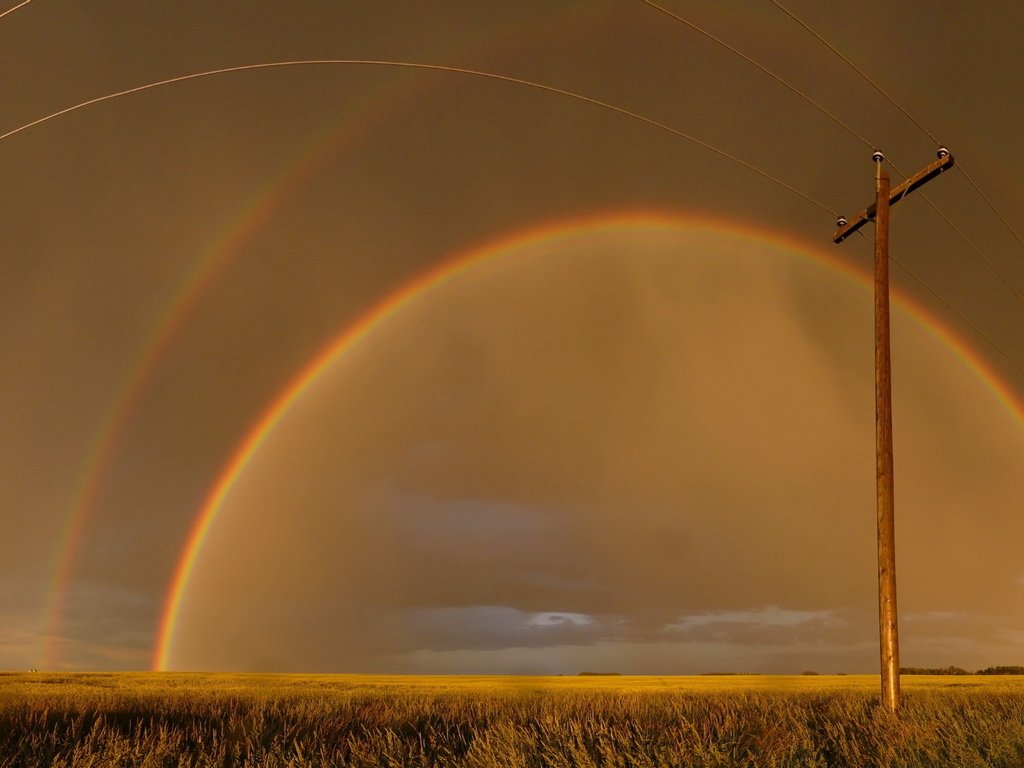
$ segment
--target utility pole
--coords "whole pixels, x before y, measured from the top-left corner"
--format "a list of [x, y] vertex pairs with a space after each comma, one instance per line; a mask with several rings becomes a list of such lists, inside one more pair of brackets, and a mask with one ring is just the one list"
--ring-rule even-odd
[[871, 156], [876, 165], [875, 182], [876, 200], [850, 221], [839, 216], [833, 242], [837, 244], [871, 220], [875, 220], [874, 277], [875, 377], [876, 415], [876, 496], [881, 697], [882, 705], [892, 713], [897, 712], [901, 703], [895, 564], [893, 458], [892, 427], [888, 253], [889, 217], [890, 208], [910, 193], [954, 165], [954, 159], [945, 147], [939, 147], [936, 160], [891, 190], [888, 173], [881, 167], [885, 157], [878, 150]]

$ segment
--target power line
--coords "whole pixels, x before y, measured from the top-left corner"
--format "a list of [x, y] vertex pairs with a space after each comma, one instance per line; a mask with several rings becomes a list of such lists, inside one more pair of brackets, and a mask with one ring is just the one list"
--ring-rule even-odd
[[[834, 121], [868, 146], [874, 147], [869, 141], [857, 133], [844, 122], [813, 99], [792, 85], [783, 77], [765, 67], [741, 51], [689, 20], [659, 5], [651, 0], [641, 0], [646, 4], [710, 39], [768, 75]], [[937, 144], [938, 140], [919, 122], [866, 74], [825, 39], [776, 0], [769, 0], [839, 57], [895, 106]], [[1018, 292], [962, 230], [953, 223], [930, 199], [925, 196], [926, 201], [1012, 293], [1024, 304], [1024, 297]], [[971, 184], [992, 208], [1016, 238], [1016, 234], [965, 171], [965, 176]], [[895, 163], [889, 161], [889, 165], [900, 175], [905, 175]], [[1017, 237], [1018, 241], [1024, 246], [1024, 241]]]
[[961, 173], [972, 187], [979, 195], [996, 215], [1004, 226], [1021, 246], [1024, 247], [1024, 240], [1010, 224], [1007, 220], [980, 188], [971, 175], [961, 165], [960, 168]]
[[930, 138], [937, 145], [941, 143], [930, 131], [899, 104], [867, 74], [811, 27], [776, 0], [769, 1], [824, 45], [859, 75], [880, 94], [885, 98]]
[[[869, 85], [882, 96], [937, 145], [942, 144], [933, 133], [900, 104], [871, 77], [820, 34], [777, 0], [770, 0], [771, 3], [826, 47], [864, 80]], [[990, 199], [981, 189], [964, 167], [958, 158], [958, 167], [970, 185], [979, 195], [1017, 242], [1024, 248], [1024, 240]], [[1000, 274], [1000, 279], [1006, 280]], [[968, 243], [977, 252], [973, 245]]]
[[355, 59], [303, 59], [249, 64], [221, 68], [172, 77], [89, 99], [49, 114], [1, 134], [0, 141], [51, 120], [89, 106], [152, 89], [201, 78], [240, 72], [276, 68], [307, 66], [342, 65], [389, 67], [460, 74], [519, 85], [567, 97], [614, 112], [667, 132], [694, 144], [749, 170], [796, 195], [825, 212], [835, 216], [836, 212], [827, 206], [773, 175], [730, 153], [682, 131], [628, 109], [581, 94], [556, 87], [511, 76], [458, 67], [402, 61]]
[[874, 150], [877, 146], [856, 131], [840, 118], [781, 76], [769, 69], [741, 51], [693, 22], [662, 6], [650, 0], [641, 0], [642, 2], [681, 23], [719, 45], [758, 69], [795, 94], [868, 147]]
[[[798, 89], [781, 76], [765, 67], [741, 51], [689, 20], [659, 5], [651, 0], [641, 0], [646, 4], [692, 29], [725, 48], [769, 76], [782, 85], [805, 100], [809, 104], [838, 124], [869, 147], [875, 147], [872, 143], [852, 129], [850, 126], [809, 96]], [[887, 93], [826, 40], [775, 0], [771, 1], [845, 62], [938, 144], [938, 140], [908, 112], [893, 100]], [[946, 221], [971, 249], [1014, 295], [1024, 304], [1024, 297], [1016, 290], [972, 241], [928, 197], [924, 198], [942, 219]], [[895, 163], [889, 161], [889, 165], [902, 176], [906, 176]], [[990, 202], [989, 204], [1008, 228], [1008, 224]], [[988, 201], [968, 175], [968, 180], [982, 196]], [[1024, 247], [1024, 242], [1018, 236], [1018, 240]], [[1011, 233], [1016, 237], [1016, 233], [1010, 228]]]
[[933, 209], [963, 240], [979, 259], [986, 264], [992, 273], [996, 275], [1008, 290], [1024, 305], [1024, 297], [999, 271], [995, 266], [983, 253], [949, 217], [942, 211], [938, 207], [932, 200], [922, 193], [922, 196]]
[[[929, 197], [922, 192], [921, 196], [939, 217], [943, 219], [946, 223], [964, 242], [970, 249], [1019, 301], [1024, 307], [1024, 296], [1019, 292], [973, 242], [960, 227], [955, 224]], [[892, 167], [903, 176], [902, 171], [893, 163], [889, 162]], [[909, 188], [900, 197], [892, 202], [896, 203], [909, 192]], [[978, 188], [979, 195], [982, 192]]]
[[31, 2], [33, 0], [25, 0], [17, 5], [12, 7], [7, 10], [0, 13], [0, 19], [13, 12], [23, 7]]
[[[975, 243], [968, 237], [966, 233], [951, 220], [938, 206], [934, 201], [922, 192], [920, 195], [939, 217], [943, 219], [946, 223], [963, 241], [975, 255], [1003, 284], [1024, 306], [1024, 297], [1007, 279]], [[902, 172], [894, 164], [889, 162], [892, 167], [903, 176]], [[895, 202], [902, 198], [908, 192], [904, 192]]]
[[[994, 350], [1015, 368], [1024, 373], [1024, 364], [1019, 362], [1002, 348], [952, 304], [927, 283], [924, 279], [895, 257], [890, 254], [890, 260], [906, 274], [921, 286], [935, 299], [955, 315]], [[860, 230], [857, 231], [869, 244], [873, 244], [873, 240]]]
[[1024, 374], [1024, 366], [1008, 354], [974, 323], [939, 294], [921, 278], [906, 266], [893, 258], [892, 261], [903, 271], [918, 283], [937, 300], [958, 317], [1007, 361]]
[[[783, 87], [795, 93], [823, 115], [840, 126], [856, 139], [873, 150], [877, 150], [878, 145], [873, 143], [858, 133], [840, 118], [826, 109], [817, 101], [777, 73], [770, 70], [760, 62], [688, 19], [651, 0], [640, 0], [645, 4], [665, 14], [694, 31], [726, 49], [762, 72]], [[900, 176], [906, 176], [895, 163], [889, 160], [889, 164]]]

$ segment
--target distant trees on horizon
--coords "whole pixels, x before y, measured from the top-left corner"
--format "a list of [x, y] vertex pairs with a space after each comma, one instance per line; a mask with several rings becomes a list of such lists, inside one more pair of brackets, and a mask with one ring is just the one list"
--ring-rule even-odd
[[972, 673], [960, 667], [951, 666], [943, 668], [900, 667], [900, 675], [967, 675], [971, 674], [984, 675], [1024, 675], [1024, 666], [991, 666]]
[[[992, 666], [972, 672], [963, 668], [951, 666], [941, 668], [909, 667], [900, 667], [900, 675], [1019, 675], [1024, 676], [1024, 666], [1003, 665], [999, 666]], [[725, 671], [702, 672], [701, 676], [745, 676], [760, 675], [765, 673], [757, 673]], [[578, 676], [617, 676], [623, 674], [617, 672], [582, 671], [577, 673]], [[805, 670], [799, 674], [806, 676], [814, 676], [822, 673], [812, 670]], [[845, 672], [839, 672], [838, 675], [845, 675]]]

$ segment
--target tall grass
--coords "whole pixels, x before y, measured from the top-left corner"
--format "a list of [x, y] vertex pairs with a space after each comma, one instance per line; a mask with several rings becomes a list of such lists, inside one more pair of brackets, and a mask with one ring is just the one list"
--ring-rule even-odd
[[239, 678], [228, 676], [0, 675], [0, 767], [105, 766], [464, 766], [478, 768], [629, 766], [873, 767], [962, 766], [1021, 768], [1024, 764], [1024, 687], [1017, 685], [918, 688], [907, 692], [901, 716], [892, 717], [876, 706], [877, 695], [854, 685], [789, 690], [748, 688], [692, 690], [685, 687], [599, 686], [565, 681], [551, 685], [460, 684], [456, 679], [430, 686], [349, 678]]

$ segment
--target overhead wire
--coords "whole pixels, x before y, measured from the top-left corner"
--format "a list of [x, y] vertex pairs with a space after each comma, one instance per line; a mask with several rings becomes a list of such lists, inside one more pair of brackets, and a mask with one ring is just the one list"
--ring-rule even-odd
[[0, 13], [0, 19], [4, 18], [7, 15], [29, 4], [33, 0], [23, 0], [22, 2]]
[[[903, 272], [924, 288], [927, 292], [969, 327], [993, 349], [1012, 365], [1024, 373], [1024, 365], [1011, 356], [988, 335], [949, 301], [940, 294], [919, 275], [889, 252], [889, 260]], [[959, 229], [939, 208], [932, 204], [933, 209], [956, 231], [961, 235], [970, 247], [974, 248], [974, 246]], [[874, 245], [874, 241], [867, 237], [861, 230], [857, 231]], [[897, 217], [892, 216], [890, 220], [890, 227]], [[906, 195], [905, 191], [897, 200], [901, 200]], [[984, 259], [980, 252], [975, 249], [979, 256]], [[1006, 285], [1013, 291], [1012, 286]]]
[[1005, 217], [978, 185], [962, 164], [958, 163], [959, 170], [969, 184], [979, 195], [1000, 220], [1003, 225], [1020, 245], [1024, 249], [1024, 240], [1018, 232], [1013, 228]]
[[[640, 0], [645, 4], [657, 10], [711, 40], [761, 71], [842, 127], [850, 134], [869, 147], [876, 148], [874, 144], [853, 129], [844, 121], [808, 95], [788, 82], [785, 78], [769, 69], [738, 49], [691, 21], [651, 0]], [[826, 40], [798, 18], [776, 0], [769, 0], [830, 49], [895, 106], [936, 143], [940, 143], [925, 127], [897, 103], [865, 73]], [[890, 257], [898, 266], [959, 318], [1001, 355], [1017, 368], [1024, 371], [1024, 367], [1001, 348], [986, 334], [915, 273], [895, 258]], [[944, 219], [972, 250], [1018, 299], [1024, 303], [1024, 297], [1015, 289], [972, 241], [926, 195], [921, 194], [930, 206]], [[907, 176], [894, 162], [886, 161], [901, 176]], [[1017, 235], [990, 202], [992, 208], [1011, 232]], [[966, 177], [980, 194], [988, 200], [965, 172]]]
[[[966, 325], [1009, 363], [1024, 374], [1024, 365], [1009, 354], [988, 335], [958, 309], [940, 294], [915, 272], [890, 253], [889, 259], [902, 271], [916, 282]], [[860, 229], [855, 233], [862, 237], [866, 242], [873, 246], [875, 241]]]
[[928, 129], [899, 104], [868, 75], [853, 62], [836, 48], [827, 40], [777, 0], [768, 0], [775, 6], [824, 45], [859, 75], [880, 94], [885, 98], [930, 138], [937, 145], [941, 143]]
[[[846, 122], [825, 107], [819, 102], [795, 86], [785, 78], [762, 64], [740, 50], [694, 22], [671, 10], [651, 0], [640, 0], [645, 4], [693, 30], [727, 50], [754, 67], [799, 97], [816, 110], [830, 119], [852, 136], [869, 148], [877, 149], [877, 145], [872, 142], [855, 130]], [[899, 174], [905, 176], [899, 167], [890, 161], [889, 165]]]
[[1024, 364], [1018, 361], [997, 344], [990, 336], [980, 329], [978, 325], [970, 320], [952, 304], [907, 266], [896, 259], [890, 256], [890, 260], [894, 262], [901, 270], [919, 284], [939, 302], [955, 315], [969, 327], [993, 349], [997, 352], [1008, 362], [1022, 373], [1024, 373]]
[[680, 130], [631, 110], [575, 92], [549, 85], [512, 76], [453, 66], [403, 61], [360, 59], [300, 59], [239, 65], [186, 74], [144, 84], [89, 99], [51, 113], [0, 134], [0, 141], [59, 117], [93, 105], [160, 87], [197, 79], [247, 71], [303, 66], [354, 65], [399, 68], [451, 73], [476, 77], [523, 86], [574, 99], [636, 120], [674, 135], [735, 163], [796, 195], [826, 213], [837, 215], [834, 210], [772, 174], [733, 154]]
[[[956, 316], [995, 351], [1011, 365], [1024, 373], [1024, 364], [1018, 361], [1008, 353], [974, 323], [970, 320], [958, 309], [934, 289], [922, 278], [905, 264], [890, 254], [889, 260], [896, 265], [899, 269], [916, 282], [936, 300]], [[869, 245], [874, 246], [874, 240], [866, 235], [863, 231], [857, 230], [856, 234], [860, 235]]]
[[[937, 145], [941, 145], [941, 141], [919, 120], [906, 109], [868, 74], [807, 23], [786, 7], [778, 0], [768, 0], [777, 8], [793, 21], [810, 34], [842, 61]], [[957, 167], [968, 183], [996, 216], [1004, 227], [1019, 244], [1024, 248], [1024, 240], [994, 203], [983, 191], [958, 158]], [[1005, 284], [1009, 286], [1005, 279], [988, 260], [982, 257], [983, 261], [995, 272]], [[949, 223], [948, 219], [929, 198], [925, 198], [933, 209]], [[965, 240], [975, 253], [981, 255], [980, 251], [969, 241], [963, 233], [957, 230], [959, 235]], [[1020, 294], [1011, 288], [1017, 297], [1021, 298]]]
[[[918, 194], [928, 205], [963, 241], [976, 257], [982, 261], [986, 266], [1013, 295], [1024, 305], [1024, 295], [1014, 287], [977, 245], [970, 239], [964, 231], [953, 222], [951, 218], [927, 195], [922, 191]], [[906, 175], [892, 162], [887, 160], [888, 164], [902, 176]], [[904, 191], [893, 203], [898, 202], [904, 198], [908, 192]], [[963, 168], [958, 165], [959, 170], [966, 176]]]
[[947, 224], [950, 228], [954, 230], [979, 259], [984, 262], [1009, 291], [1024, 305], [1024, 295], [1014, 287], [990, 260], [944, 212], [928, 197], [924, 193], [920, 194], [933, 209]]
[[[965, 231], [956, 225], [934, 201], [927, 195], [921, 191], [920, 196], [928, 205], [957, 235], [971, 250], [974, 255], [978, 257], [998, 279], [1000, 283], [1006, 287], [1023, 305], [1024, 303], [1024, 296], [1007, 279], [984, 253], [967, 235]], [[971, 180], [963, 166], [957, 161], [957, 168], [969, 181]], [[893, 168], [898, 173], [902, 176], [906, 176], [893, 162], [887, 161]], [[895, 203], [907, 196], [905, 192], [895, 201]], [[982, 197], [986, 197], [976, 185], [975, 188]], [[998, 211], [993, 210], [998, 217]], [[1024, 241], [1020, 244], [1024, 247]]]
[[[645, 4], [655, 9], [704, 36], [756, 68], [799, 97], [816, 110], [830, 119], [852, 136], [871, 149], [877, 149], [877, 145], [852, 128], [849, 124], [806, 93], [795, 86], [785, 78], [699, 25], [675, 12], [651, 0], [640, 0]], [[906, 176], [903, 172], [895, 163], [888, 161], [890, 166], [902, 176]]]
[[651, 0], [640, 1], [695, 31], [724, 48], [753, 66], [802, 99], [858, 140], [873, 150], [877, 146], [852, 128], [844, 121], [800, 89], [793, 85], [780, 75], [769, 69], [738, 49], [697, 24]]
[[[924, 192], [920, 190], [919, 195], [932, 209], [963, 241], [968, 247], [989, 269], [1018, 300], [1024, 305], [1024, 295], [1014, 287], [977, 245], [973, 242], [961, 228], [955, 224], [945, 212]], [[891, 204], [901, 201], [909, 192], [905, 190], [899, 197], [893, 200]], [[905, 175], [895, 164], [887, 160], [888, 164], [901, 175]]]

